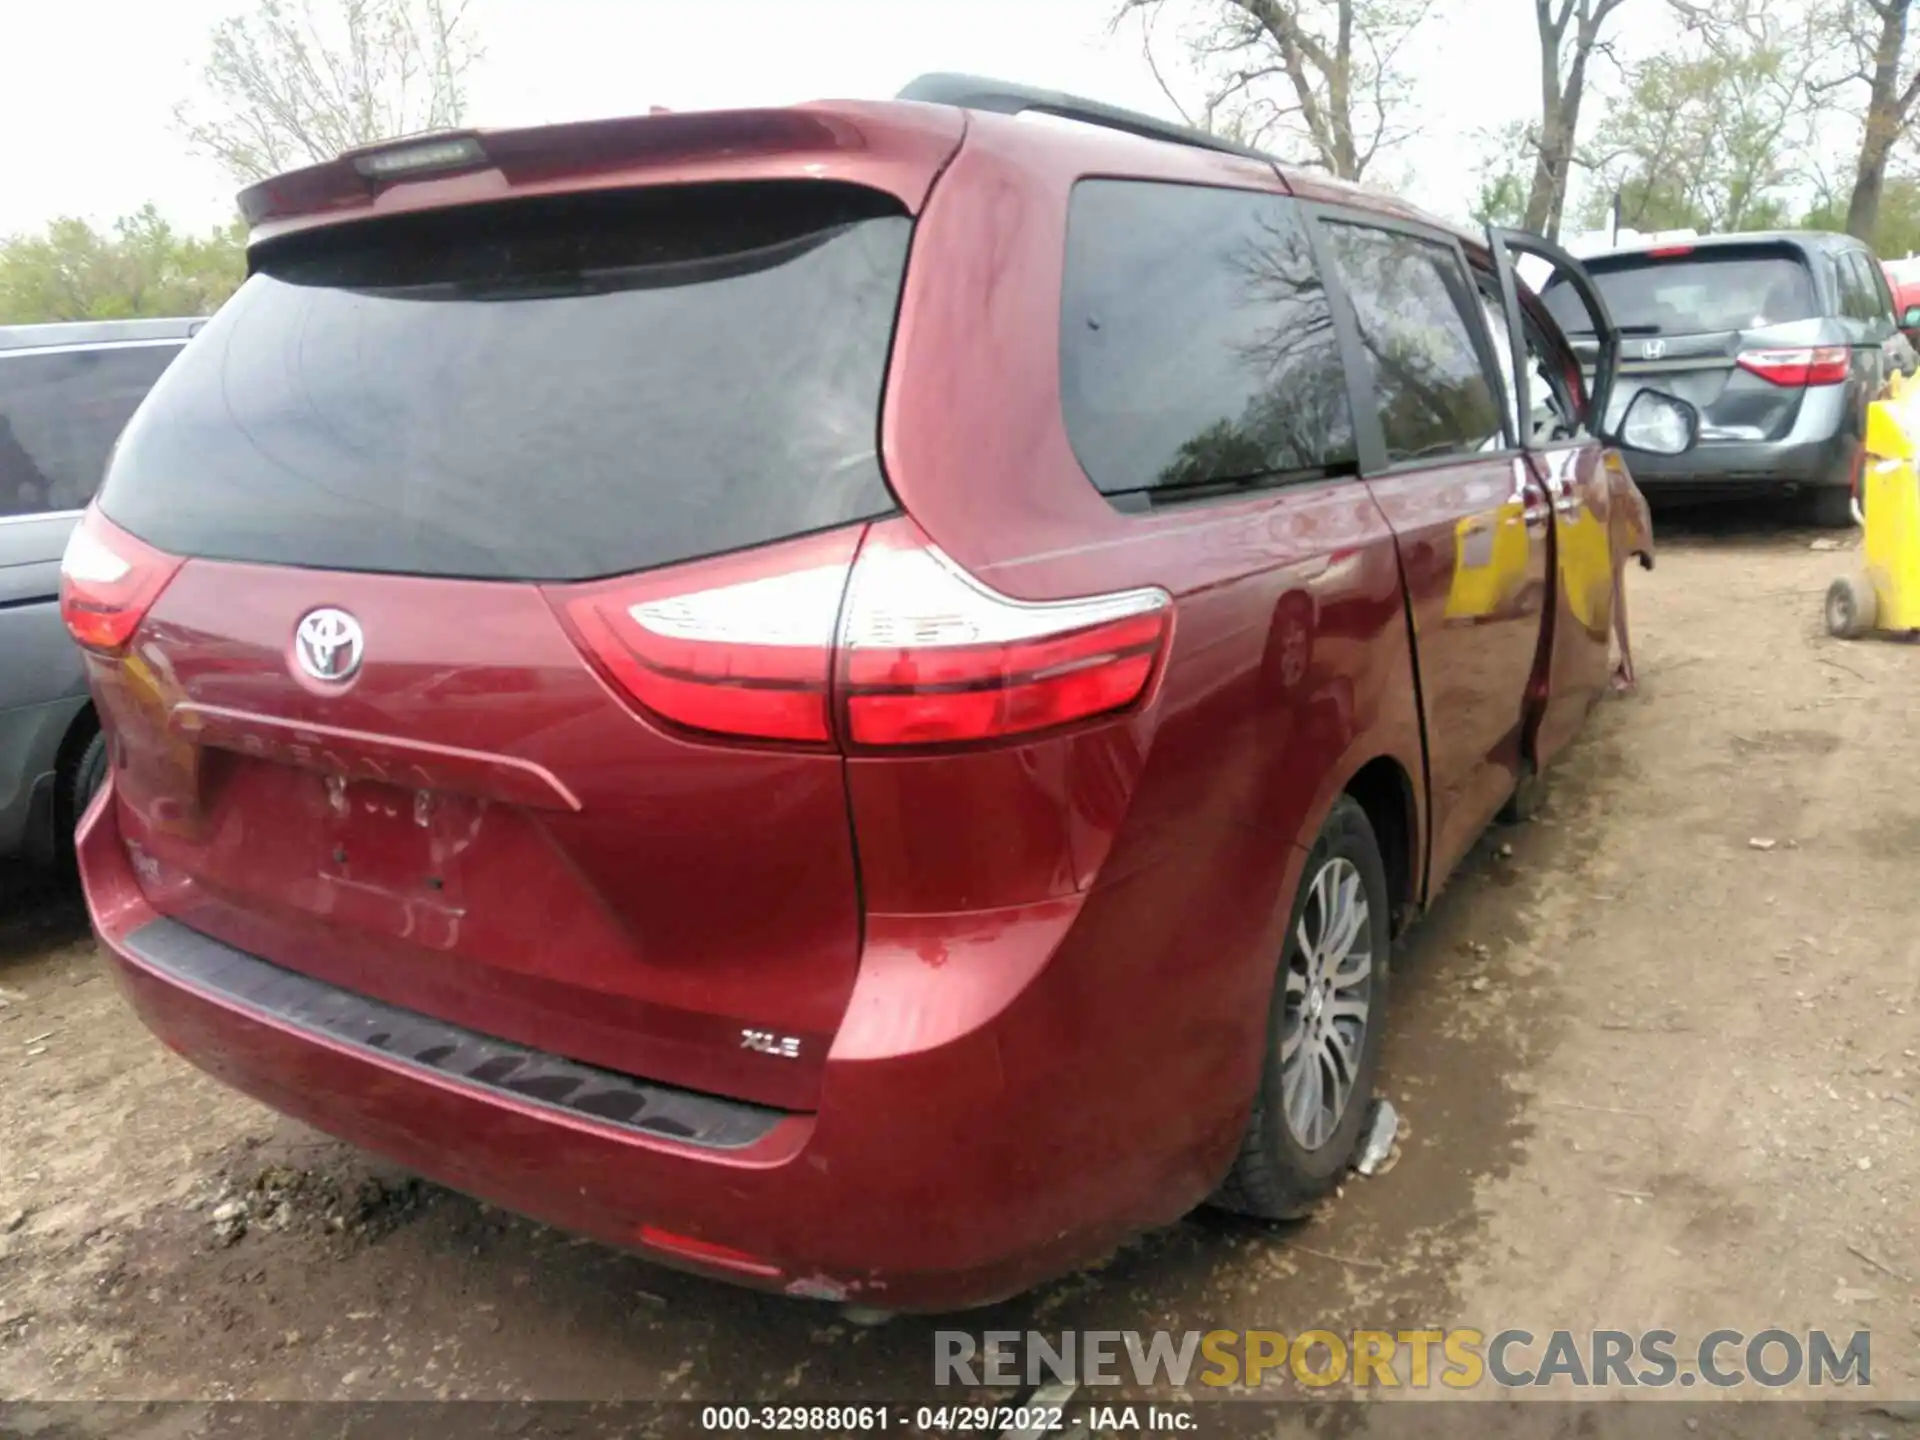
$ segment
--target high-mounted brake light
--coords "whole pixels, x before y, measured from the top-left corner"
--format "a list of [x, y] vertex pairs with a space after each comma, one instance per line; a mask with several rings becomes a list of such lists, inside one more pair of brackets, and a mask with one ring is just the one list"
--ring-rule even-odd
[[83, 647], [109, 655], [123, 649], [182, 563], [117, 528], [94, 507], [88, 509], [72, 533], [61, 562], [60, 614], [71, 635]]
[[1851, 373], [1851, 352], [1847, 346], [1772, 349], [1746, 352], [1738, 356], [1737, 363], [1740, 367], [1776, 385], [1794, 387], [1844, 383]]
[[883, 747], [977, 742], [1044, 730], [1129, 707], [1145, 693], [1168, 633], [1172, 599], [1156, 587], [1080, 599], [1045, 603], [1023, 602], [998, 594], [956, 566], [907, 520], [875, 526], [855, 566], [841, 631], [840, 680], [847, 738], [853, 745]]
[[475, 137], [462, 135], [430, 139], [364, 152], [353, 157], [352, 164], [357, 172], [370, 179], [388, 179], [409, 174], [474, 167], [488, 163], [486, 153]]
[[1684, 256], [1694, 253], [1696, 247], [1689, 244], [1673, 244], [1650, 248], [1647, 253], [1651, 258], [1672, 258]]

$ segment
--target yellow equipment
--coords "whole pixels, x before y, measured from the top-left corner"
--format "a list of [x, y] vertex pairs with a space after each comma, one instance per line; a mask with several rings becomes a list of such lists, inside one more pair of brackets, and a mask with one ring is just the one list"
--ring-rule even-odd
[[1864, 573], [1835, 578], [1827, 593], [1825, 609], [1828, 632], [1840, 638], [1853, 638], [1871, 631], [1920, 635], [1920, 478], [1915, 472], [1916, 437], [1920, 437], [1920, 382], [1895, 375], [1885, 397], [1869, 405], [1866, 438], [1867, 461], [1856, 512], [1864, 528]]

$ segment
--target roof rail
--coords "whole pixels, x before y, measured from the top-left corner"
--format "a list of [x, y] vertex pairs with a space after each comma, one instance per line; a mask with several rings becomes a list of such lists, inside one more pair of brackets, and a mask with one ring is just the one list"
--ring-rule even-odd
[[1187, 126], [1164, 121], [1151, 116], [1065, 93], [974, 76], [952, 73], [931, 73], [917, 77], [898, 93], [896, 99], [953, 106], [1008, 115], [1038, 112], [1142, 137], [1253, 159], [1271, 165], [1279, 163], [1274, 156], [1255, 148]]

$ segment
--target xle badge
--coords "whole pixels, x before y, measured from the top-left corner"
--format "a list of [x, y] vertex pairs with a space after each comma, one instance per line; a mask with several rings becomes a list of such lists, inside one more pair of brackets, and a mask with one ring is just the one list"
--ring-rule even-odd
[[779, 1036], [772, 1032], [748, 1028], [741, 1031], [741, 1048], [786, 1059], [798, 1059], [800, 1052], [800, 1039], [790, 1036]]

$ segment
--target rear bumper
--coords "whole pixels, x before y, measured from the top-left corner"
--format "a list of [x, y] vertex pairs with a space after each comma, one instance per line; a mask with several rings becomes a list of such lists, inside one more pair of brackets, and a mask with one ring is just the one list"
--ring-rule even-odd
[[[1223, 1114], [1209, 1132], [1140, 1134], [1086, 1109], [1068, 1084], [1027, 1083], [1039, 1059], [1034, 1036], [1050, 1036], [1051, 1060], [1088, 1065], [1058, 1045], [1057, 998], [1038, 980], [984, 1026], [913, 1049], [830, 1061], [817, 1114], [765, 1112], [745, 1143], [703, 1148], [512, 1096], [314, 1026], [238, 984], [142, 956], [142, 939], [168, 927], [140, 888], [121, 841], [111, 786], [81, 826], [78, 851], [91, 910], [111, 967], [142, 1020], [170, 1049], [267, 1105], [460, 1191], [680, 1268], [762, 1289], [904, 1310], [944, 1311], [993, 1302], [1105, 1254], [1130, 1233], [1175, 1219], [1205, 1196], [1230, 1154], [1245, 1112]], [[1126, 1104], [1127, 1079], [1093, 1075]], [[1066, 929], [1055, 914], [1046, 927], [1056, 945]]]
[[1760, 495], [1829, 486], [1851, 486], [1861, 446], [1859, 438], [1836, 432], [1820, 438], [1750, 443], [1704, 442], [1682, 456], [1658, 456], [1636, 453], [1629, 457], [1630, 472], [1645, 493], [1654, 498]]

